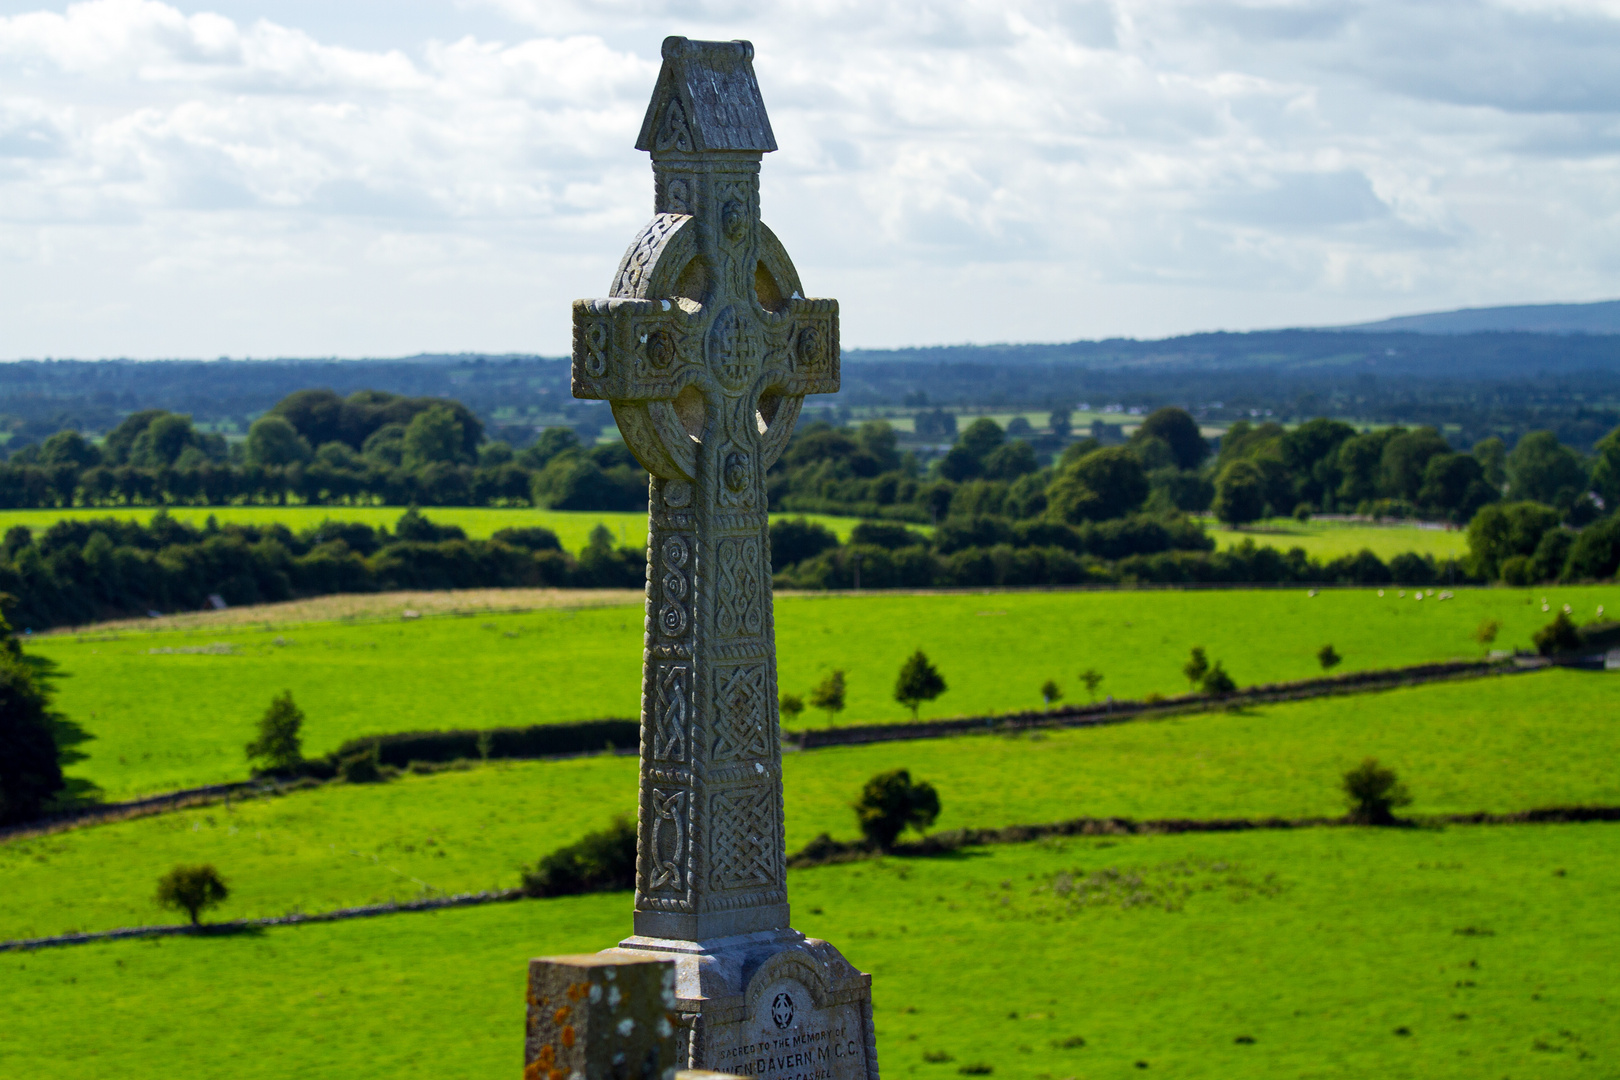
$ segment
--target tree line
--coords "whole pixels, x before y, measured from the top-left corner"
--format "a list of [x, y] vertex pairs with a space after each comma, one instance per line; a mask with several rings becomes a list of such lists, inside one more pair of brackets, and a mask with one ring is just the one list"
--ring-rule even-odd
[[252, 424], [245, 439], [232, 443], [219, 433], [200, 430], [189, 416], [152, 408], [131, 414], [97, 443], [70, 429], [14, 452], [0, 468], [0, 508], [261, 504], [534, 506], [580, 510], [625, 510], [646, 508], [646, 475], [623, 444], [586, 447], [570, 428], [547, 429], [535, 443], [518, 451], [505, 441], [486, 439], [482, 422], [462, 403], [444, 398], [410, 398], [364, 389], [344, 398], [329, 390], [304, 390], [290, 394]]
[[470, 540], [459, 526], [436, 524], [412, 507], [392, 529], [351, 522], [328, 522], [296, 532], [283, 525], [219, 525], [212, 516], [200, 528], [178, 521], [159, 510], [148, 524], [114, 519], [59, 521], [37, 536], [25, 526], [14, 526], [0, 540], [0, 590], [10, 595], [12, 621], [27, 629], [80, 624], [123, 615], [198, 610], [211, 605], [213, 596], [231, 606], [329, 594], [386, 590], [500, 587], [639, 587], [644, 583], [645, 557], [642, 550], [614, 547], [611, 531], [599, 524], [578, 556], [564, 551], [555, 533], [539, 527], [503, 529], [487, 540]]

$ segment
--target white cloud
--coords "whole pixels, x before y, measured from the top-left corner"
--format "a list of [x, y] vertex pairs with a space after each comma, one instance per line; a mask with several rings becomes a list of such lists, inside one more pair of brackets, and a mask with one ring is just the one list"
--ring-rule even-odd
[[652, 201], [645, 157], [631, 149], [656, 71], [662, 34], [749, 39], [780, 146], [763, 171], [765, 209], [812, 291], [842, 299], [846, 345], [1167, 334], [1198, 328], [1338, 322], [1427, 307], [1613, 296], [1620, 223], [1620, 5], [1608, 0], [1442, 0], [1438, 3], [1035, 0], [680, 2], [673, 0], [462, 0], [425, 23], [415, 48], [336, 46], [313, 15], [286, 26], [232, 0], [232, 17], [152, 0], [95, 0], [0, 18], [0, 355], [392, 354], [423, 349], [565, 351], [569, 299], [599, 291]]

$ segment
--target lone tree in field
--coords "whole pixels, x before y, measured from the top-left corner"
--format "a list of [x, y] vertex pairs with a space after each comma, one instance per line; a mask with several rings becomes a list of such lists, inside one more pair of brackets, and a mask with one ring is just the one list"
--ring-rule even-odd
[[1474, 639], [1481, 644], [1487, 646], [1495, 642], [1498, 634], [1502, 627], [1502, 622], [1496, 619], [1486, 618], [1480, 622], [1473, 635]]
[[862, 833], [871, 844], [884, 851], [889, 851], [907, 826], [921, 832], [933, 824], [941, 810], [938, 795], [933, 785], [925, 781], [912, 781], [908, 770], [900, 769], [876, 775], [866, 783], [854, 807]]
[[1349, 808], [1349, 820], [1360, 824], [1387, 825], [1395, 823], [1394, 808], [1411, 804], [1412, 798], [1406, 786], [1400, 782], [1394, 770], [1380, 766], [1377, 760], [1369, 757], [1356, 767], [1346, 772], [1342, 780], [1342, 788], [1346, 795]]
[[845, 672], [841, 669], [836, 669], [810, 692], [809, 705], [827, 713], [829, 727], [833, 726], [835, 716], [845, 708], [846, 687]]
[[947, 684], [938, 670], [919, 649], [901, 665], [894, 692], [895, 700], [909, 708], [916, 721], [921, 702], [934, 700], [947, 689]]
[[305, 715], [294, 703], [290, 689], [275, 697], [259, 722], [257, 738], [245, 747], [249, 763], [262, 763], [262, 772], [287, 772], [296, 769], [301, 762], [301, 729]]
[[1201, 681], [1204, 692], [1216, 696], [1223, 696], [1231, 694], [1237, 690], [1237, 685], [1230, 675], [1226, 672], [1221, 662], [1217, 660], [1204, 675]]
[[784, 692], [780, 695], [779, 708], [781, 715], [790, 718], [797, 718], [805, 710], [805, 704], [802, 697]]
[[1342, 656], [1338, 654], [1331, 643], [1325, 645], [1317, 652], [1316, 656], [1324, 672], [1329, 671], [1342, 662]]
[[199, 925], [199, 916], [203, 910], [217, 906], [229, 896], [228, 888], [216, 869], [211, 864], [192, 866], [177, 865], [159, 879], [155, 901], [159, 906], [186, 912], [193, 926]]
[[1089, 696], [1092, 702], [1096, 701], [1097, 688], [1104, 680], [1104, 676], [1094, 668], [1088, 668], [1078, 676], [1086, 687]]
[[1581, 647], [1582, 641], [1578, 631], [1566, 612], [1560, 611], [1553, 621], [1533, 634], [1533, 642], [1542, 656], [1549, 656], [1557, 653], [1573, 651]]
[[1062, 690], [1054, 680], [1049, 679], [1039, 688], [1044, 704], [1049, 709], [1063, 698]]
[[1182, 672], [1184, 676], [1188, 681], [1190, 690], [1194, 690], [1207, 673], [1209, 669], [1209, 663], [1204, 648], [1200, 646], [1196, 646], [1191, 649], [1188, 661], [1183, 665]]

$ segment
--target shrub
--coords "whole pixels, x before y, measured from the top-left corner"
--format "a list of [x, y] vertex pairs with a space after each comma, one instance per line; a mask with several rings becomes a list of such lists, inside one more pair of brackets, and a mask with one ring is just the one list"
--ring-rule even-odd
[[1329, 671], [1343, 661], [1342, 655], [1338, 654], [1331, 643], [1325, 645], [1315, 654], [1324, 672]]
[[1200, 646], [1196, 646], [1191, 649], [1189, 659], [1182, 668], [1183, 675], [1188, 680], [1190, 689], [1196, 687], [1209, 670], [1209, 664], [1204, 648]]
[[289, 690], [274, 698], [259, 722], [257, 738], [245, 746], [249, 763], [261, 762], [265, 772], [290, 772], [296, 770], [302, 760], [301, 747], [301, 729], [305, 716], [295, 704]]
[[866, 783], [854, 807], [861, 831], [870, 843], [884, 851], [890, 850], [901, 833], [908, 827], [923, 831], [937, 819], [940, 809], [938, 794], [933, 786], [925, 781], [912, 781], [908, 770], [900, 769], [876, 775]]
[[1551, 623], [1536, 632], [1533, 636], [1533, 642], [1541, 655], [1546, 656], [1578, 650], [1582, 645], [1580, 634], [1567, 613], [1560, 611]]
[[1039, 688], [1044, 703], [1047, 708], [1051, 708], [1056, 703], [1062, 700], [1063, 696], [1062, 690], [1054, 680], [1049, 679]]
[[1233, 693], [1238, 689], [1235, 682], [1225, 670], [1221, 662], [1218, 659], [1204, 675], [1201, 681], [1202, 687], [1205, 693], [1217, 696], [1224, 696]]
[[1489, 645], [1495, 641], [1498, 634], [1503, 625], [1501, 621], [1496, 619], [1486, 618], [1480, 622], [1473, 635], [1474, 639], [1482, 645]]
[[805, 704], [802, 697], [784, 692], [780, 695], [779, 710], [781, 715], [791, 718], [797, 718], [805, 710]]
[[213, 865], [205, 864], [192, 866], [177, 865], [159, 879], [155, 902], [162, 907], [183, 911], [188, 915], [193, 926], [199, 925], [200, 912], [223, 902], [230, 895], [226, 884]]
[[384, 778], [379, 762], [380, 752], [380, 744], [373, 742], [368, 750], [341, 759], [338, 766], [338, 774], [346, 783], [380, 783]]
[[895, 700], [909, 708], [915, 721], [921, 702], [934, 700], [948, 688], [945, 681], [938, 670], [919, 649], [902, 664], [894, 691]]
[[522, 889], [528, 895], [534, 897], [572, 895], [590, 892], [620, 891], [634, 888], [636, 877], [637, 839], [636, 830], [626, 817], [620, 815], [607, 829], [587, 834], [577, 842], [557, 850], [539, 860], [534, 871], [524, 874]]
[[1362, 763], [1344, 774], [1341, 786], [1348, 800], [1350, 820], [1359, 824], [1386, 825], [1395, 823], [1393, 808], [1410, 804], [1412, 799], [1405, 785], [1400, 782], [1394, 770], [1382, 767], [1375, 758], [1365, 758]]

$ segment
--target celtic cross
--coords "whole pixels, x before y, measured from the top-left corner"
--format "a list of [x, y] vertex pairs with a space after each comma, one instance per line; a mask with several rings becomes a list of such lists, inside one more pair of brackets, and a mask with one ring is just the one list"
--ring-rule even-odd
[[806, 299], [787, 252], [760, 219], [758, 176], [763, 153], [777, 149], [752, 68], [753, 47], [747, 42], [700, 42], [672, 36], [663, 43], [663, 65], [636, 146], [652, 155], [656, 213], [624, 254], [608, 298], [573, 303], [573, 395], [609, 401], [627, 446], [651, 474], [635, 929], [637, 938], [695, 941], [788, 928], [778, 707], [765, 474], [788, 440], [806, 394], [835, 392], [839, 386], [838, 311], [834, 300]]

